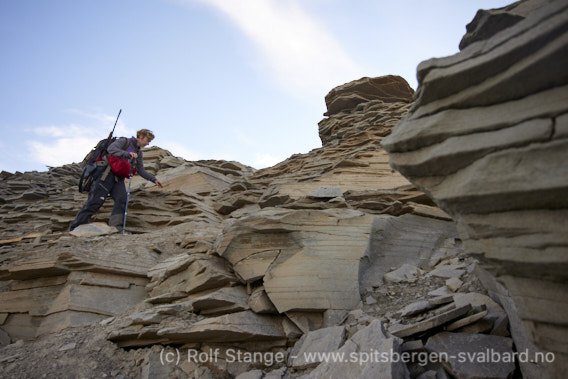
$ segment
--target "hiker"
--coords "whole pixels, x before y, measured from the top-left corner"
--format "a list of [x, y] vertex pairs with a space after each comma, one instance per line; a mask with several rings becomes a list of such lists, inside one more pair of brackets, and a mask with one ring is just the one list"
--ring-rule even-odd
[[109, 221], [109, 226], [113, 226], [122, 232], [127, 195], [124, 179], [130, 175], [131, 170], [129, 161], [132, 165], [133, 175], [137, 171], [143, 178], [152, 182], [162, 188], [162, 183], [153, 175], [144, 169], [142, 148], [146, 147], [154, 138], [154, 134], [149, 129], [142, 129], [137, 132], [137, 138], [122, 137], [117, 139], [108, 146], [108, 155], [98, 163], [94, 177], [86, 203], [77, 214], [75, 219], [70, 227], [70, 232], [80, 225], [89, 223], [90, 219], [102, 206], [108, 196], [113, 198], [114, 204]]

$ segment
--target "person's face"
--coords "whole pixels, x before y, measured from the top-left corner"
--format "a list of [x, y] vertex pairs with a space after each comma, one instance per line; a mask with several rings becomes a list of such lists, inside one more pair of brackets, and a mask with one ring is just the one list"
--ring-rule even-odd
[[143, 148], [150, 144], [151, 141], [149, 136], [145, 135], [144, 135], [137, 137], [138, 142], [138, 146], [141, 148]]

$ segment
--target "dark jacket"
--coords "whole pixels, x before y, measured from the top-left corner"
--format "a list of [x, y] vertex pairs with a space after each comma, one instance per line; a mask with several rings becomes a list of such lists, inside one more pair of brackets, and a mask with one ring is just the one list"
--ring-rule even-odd
[[107, 150], [109, 154], [121, 158], [130, 159], [130, 152], [135, 152], [138, 156], [135, 163], [135, 167], [140, 175], [145, 179], [155, 183], [156, 181], [156, 177], [144, 169], [143, 156], [142, 150], [138, 147], [137, 140], [134, 136], [130, 138], [124, 137], [119, 138], [109, 145]]

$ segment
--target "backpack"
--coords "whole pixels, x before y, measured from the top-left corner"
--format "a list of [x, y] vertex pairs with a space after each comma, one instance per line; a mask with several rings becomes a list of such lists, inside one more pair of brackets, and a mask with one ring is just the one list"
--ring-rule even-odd
[[96, 162], [101, 160], [108, 153], [107, 150], [108, 146], [118, 138], [115, 137], [110, 137], [99, 141], [95, 147], [87, 154], [83, 160], [80, 165], [82, 171], [78, 186], [79, 192], [88, 192], [94, 179], [93, 175], [97, 167], [97, 163]]
[[107, 150], [108, 146], [117, 139], [113, 134], [122, 110], [120, 109], [112, 130], [107, 138], [99, 141], [95, 147], [86, 155], [80, 165], [82, 171], [78, 186], [79, 192], [88, 192], [94, 179], [94, 175], [96, 171], [97, 166], [96, 162], [101, 160], [108, 153]]
[[[100, 140], [95, 147], [87, 155], [81, 163], [82, 171], [81, 177], [79, 181], [79, 192], [89, 192], [92, 183], [96, 178], [94, 177], [95, 171], [98, 165], [102, 166], [111, 165], [111, 170], [116, 174], [122, 177], [128, 177], [130, 172], [136, 174], [136, 167], [131, 172], [131, 166], [128, 160], [108, 155], [107, 149], [110, 144], [117, 140], [117, 137], [111, 137], [113, 138]], [[126, 149], [130, 143], [130, 139], [127, 140], [122, 149]], [[108, 156], [109, 160], [102, 161], [102, 159]], [[102, 164], [97, 164], [100, 160]]]

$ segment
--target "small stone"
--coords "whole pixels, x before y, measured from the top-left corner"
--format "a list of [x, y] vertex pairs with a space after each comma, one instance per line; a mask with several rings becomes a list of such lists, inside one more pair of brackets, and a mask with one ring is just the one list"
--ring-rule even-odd
[[76, 348], [76, 344], [72, 342], [64, 345], [57, 350], [60, 351], [65, 351], [72, 350]]
[[447, 286], [444, 286], [429, 292], [428, 295], [431, 296], [435, 297], [438, 296], [443, 296], [451, 294]]
[[370, 296], [368, 296], [365, 301], [366, 303], [366, 304], [370, 305], [378, 303], [377, 302], [377, 301], [374, 297]]
[[462, 285], [463, 283], [459, 278], [453, 277], [451, 278], [446, 280], [446, 285], [452, 292], [456, 292]]

